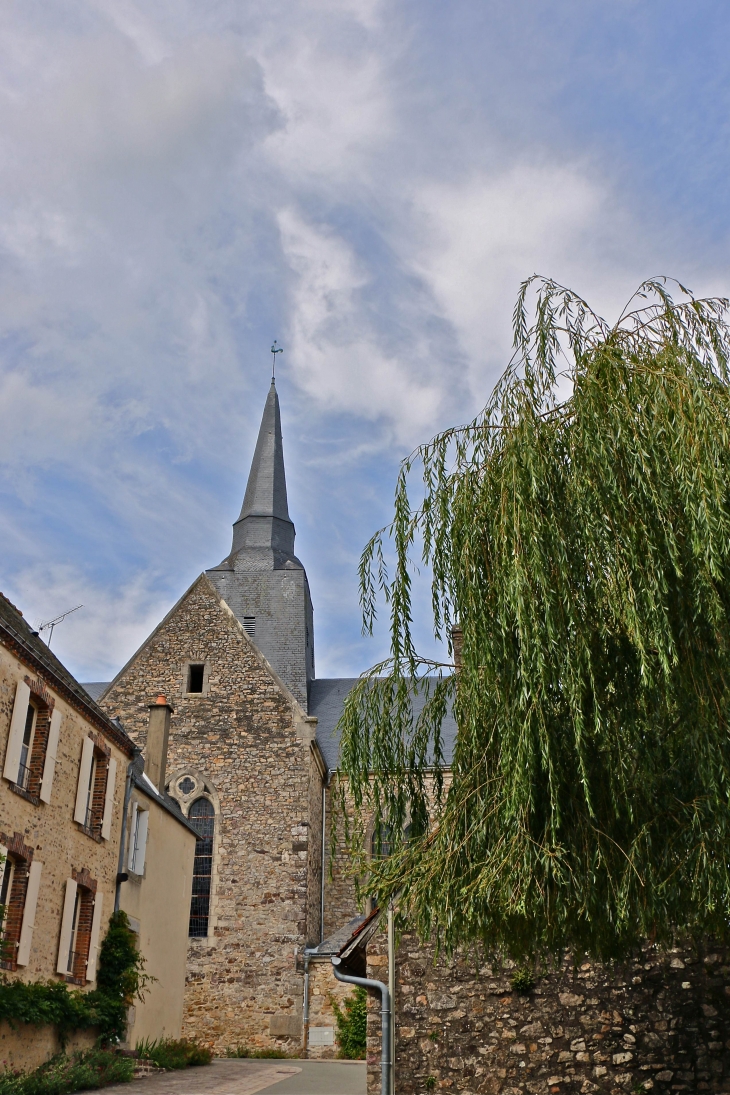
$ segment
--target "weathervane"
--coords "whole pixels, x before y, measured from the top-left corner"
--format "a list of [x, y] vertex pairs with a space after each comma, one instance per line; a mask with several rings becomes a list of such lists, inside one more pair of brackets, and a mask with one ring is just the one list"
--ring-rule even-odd
[[38, 629], [39, 634], [45, 630], [50, 628], [50, 632], [47, 645], [50, 648], [54, 627], [65, 619], [70, 614], [84, 607], [83, 605], [78, 605], [53, 619], [40, 623]]
[[283, 347], [277, 347], [277, 342], [275, 339], [271, 347], [272, 359], [272, 382], [275, 378], [275, 369], [276, 355], [283, 352]]

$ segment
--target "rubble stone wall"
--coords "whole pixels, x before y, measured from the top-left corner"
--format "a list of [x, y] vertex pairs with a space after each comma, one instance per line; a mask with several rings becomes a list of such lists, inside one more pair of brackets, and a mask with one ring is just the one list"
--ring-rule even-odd
[[[493, 1095], [523, 1095], [527, 1093], [625, 1095], [641, 1092], [730, 1092], [730, 955], [711, 946], [699, 951], [680, 947], [665, 953], [649, 946], [631, 962], [611, 968], [584, 961], [576, 967], [567, 955], [561, 967], [536, 978], [532, 989], [520, 994], [511, 987], [515, 970], [507, 965], [479, 970], [462, 956], [452, 963], [439, 959], [434, 965], [434, 950], [411, 936], [402, 937], [396, 959], [396, 1091], [401, 1095], [439, 1091]], [[378, 1001], [371, 1001], [368, 1021], [368, 1091], [376, 1093], [380, 1085], [380, 1022]], [[369, 975], [387, 981], [387, 955], [382, 932], [369, 946]]]

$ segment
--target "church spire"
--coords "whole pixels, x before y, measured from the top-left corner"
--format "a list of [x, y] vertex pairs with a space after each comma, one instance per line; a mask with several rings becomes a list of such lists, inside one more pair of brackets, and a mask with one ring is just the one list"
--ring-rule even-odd
[[232, 556], [244, 548], [266, 548], [293, 556], [295, 531], [288, 512], [286, 483], [279, 402], [273, 377], [265, 405], [240, 516], [233, 526]]

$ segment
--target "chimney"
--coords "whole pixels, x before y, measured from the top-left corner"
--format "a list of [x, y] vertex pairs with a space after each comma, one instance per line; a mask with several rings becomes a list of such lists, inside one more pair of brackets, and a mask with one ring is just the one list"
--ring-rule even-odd
[[463, 637], [463, 633], [462, 628], [458, 625], [454, 625], [451, 630], [452, 646], [455, 668], [458, 672], [462, 665]]
[[167, 701], [165, 695], [159, 694], [154, 704], [148, 705], [150, 712], [145, 753], [145, 771], [148, 777], [161, 793], [164, 794], [169, 734], [170, 718], [173, 708]]

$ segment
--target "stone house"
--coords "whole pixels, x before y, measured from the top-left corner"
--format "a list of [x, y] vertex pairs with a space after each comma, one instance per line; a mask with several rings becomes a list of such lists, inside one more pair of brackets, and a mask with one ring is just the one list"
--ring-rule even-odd
[[[125, 770], [135, 748], [121, 727], [109, 718], [65, 669], [13, 605], [0, 594], [0, 746], [3, 768], [0, 783], [0, 852], [5, 857], [0, 869], [0, 904], [5, 905], [0, 966], [9, 978], [31, 981], [60, 979], [84, 990], [95, 986], [98, 948], [114, 904]], [[0, 1049], [4, 1060], [25, 1066], [39, 1063], [58, 1047], [51, 1028], [28, 1028], [18, 1032], [0, 1029]]]
[[128, 915], [131, 927], [137, 934], [137, 946], [145, 961], [145, 972], [154, 979], [130, 1010], [126, 1042], [131, 1048], [144, 1039], [177, 1038], [181, 1033], [188, 939], [189, 904], [191, 896], [197, 833], [175, 802], [165, 792], [167, 746], [171, 707], [161, 694], [149, 710], [146, 761], [138, 754], [128, 769], [124, 800], [124, 822], [119, 858], [118, 905]]

